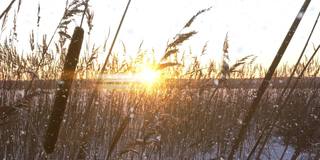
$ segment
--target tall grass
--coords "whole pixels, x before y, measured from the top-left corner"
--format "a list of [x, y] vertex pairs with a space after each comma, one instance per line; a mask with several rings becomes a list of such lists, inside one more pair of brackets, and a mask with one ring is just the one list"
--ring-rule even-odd
[[[227, 36], [221, 47], [224, 60], [221, 64], [212, 61], [205, 64], [200, 62], [199, 58], [206, 53], [207, 43], [203, 48], [192, 60], [190, 65], [186, 65], [194, 55], [190, 55], [180, 49], [184, 42], [192, 38], [197, 32], [192, 30], [192, 24], [196, 22], [196, 18], [211, 9], [201, 10], [191, 17], [178, 33], [170, 39], [160, 60], [155, 60], [154, 53], [144, 51], [141, 43], [138, 54], [130, 59], [120, 59], [121, 52], [111, 51], [105, 65], [97, 63], [102, 51], [99, 47], [86, 48], [75, 71], [76, 80], [72, 84], [55, 150], [52, 154], [45, 154], [43, 144], [50, 114], [56, 96], [55, 92], [66, 61], [67, 46], [70, 42], [66, 28], [69, 21], [79, 15], [85, 1], [75, 0], [66, 5], [66, 9], [62, 19], [48, 43], [44, 35], [41, 43], [34, 41], [34, 33], [30, 33], [30, 45], [32, 49], [26, 57], [17, 52], [15, 44], [9, 41], [0, 42], [0, 158], [5, 159], [157, 159], [224, 159], [232, 153], [239, 159], [283, 159], [303, 157], [317, 160], [320, 156], [319, 136], [320, 112], [319, 86], [319, 62], [315, 57], [318, 50], [314, 51], [312, 57], [300, 60], [295, 66], [285, 65], [274, 69], [275, 74], [269, 79], [268, 85], [259, 100], [259, 106], [251, 118], [250, 130], [246, 130], [240, 144], [234, 148], [233, 143], [238, 136], [239, 128], [248, 123], [243, 120], [253, 101], [257, 98], [255, 94], [264, 77], [268, 71], [260, 65], [254, 63], [255, 57], [251, 55], [241, 58], [232, 65], [228, 60], [228, 48], [232, 47]], [[139, 65], [146, 62], [162, 72], [166, 80], [161, 83], [154, 84], [152, 88], [110, 89], [101, 82], [95, 90], [97, 80], [102, 70], [104, 74], [130, 73], [139, 71]], [[91, 7], [85, 14], [88, 27], [92, 24], [93, 13]], [[283, 92], [283, 87], [287, 88], [289, 92]], [[122, 52], [126, 52], [124, 43]], [[273, 146], [277, 152], [271, 151]]]

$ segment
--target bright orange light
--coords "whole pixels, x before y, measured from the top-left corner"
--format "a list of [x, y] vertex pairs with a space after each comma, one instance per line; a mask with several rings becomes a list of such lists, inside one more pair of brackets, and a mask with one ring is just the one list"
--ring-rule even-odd
[[148, 85], [151, 85], [155, 83], [160, 80], [160, 72], [152, 69], [148, 67], [145, 67], [139, 74], [138, 72], [138, 76], [140, 80], [144, 83]]
[[123, 89], [136, 89], [147, 88], [148, 90], [153, 88], [156, 84], [160, 84], [162, 78], [163, 78], [161, 73], [160, 70], [153, 69], [156, 68], [151, 66], [153, 65], [142, 65], [138, 67], [137, 72], [133, 73], [106, 75], [104, 78], [104, 82], [108, 85], [106, 86], [110, 88]]

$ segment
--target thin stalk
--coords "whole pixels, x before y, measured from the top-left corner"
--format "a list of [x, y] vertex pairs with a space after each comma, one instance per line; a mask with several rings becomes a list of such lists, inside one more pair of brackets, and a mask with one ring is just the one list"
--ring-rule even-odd
[[247, 158], [247, 160], [250, 160], [253, 155], [254, 155], [255, 151], [260, 143], [260, 142], [262, 139], [266, 130], [267, 130], [268, 126], [266, 125], [263, 130], [261, 134], [258, 139], [253, 148], [250, 152]]
[[285, 104], [286, 105], [290, 97], [297, 85], [299, 81], [302, 77], [304, 73], [312, 61], [319, 50], [320, 49], [320, 45], [318, 45], [318, 46], [314, 52], [311, 57], [308, 61], [307, 63], [299, 75], [297, 79], [293, 85], [292, 88], [286, 97], [286, 98], [280, 107], [281, 110]]
[[[117, 39], [118, 34], [119, 34], [124, 20], [130, 5], [131, 1], [132, 0], [129, 0], [127, 4], [124, 12], [121, 19], [117, 29], [117, 31], [114, 37], [110, 48], [108, 54], [106, 58], [103, 66], [100, 71], [94, 88], [92, 94], [88, 100], [88, 106], [85, 113], [84, 117], [88, 118], [89, 117], [90, 117], [91, 112], [91, 107], [93, 104], [98, 95], [98, 91], [100, 84], [103, 79], [103, 74], [106, 68], [107, 64], [109, 60], [110, 55], [112, 54], [113, 48]], [[87, 141], [90, 129], [90, 126], [84, 125], [87, 128], [83, 128], [88, 131], [83, 133], [87, 133], [82, 137], [81, 138], [83, 143], [80, 148], [85, 148], [85, 146], [87, 143]], [[79, 156], [80, 156], [84, 153], [83, 149], [81, 149], [78, 155]], [[84, 122], [85, 124], [88, 122]]]
[[305, 0], [305, 1], [297, 15], [283, 42], [278, 51], [276, 56], [273, 61], [263, 81], [258, 90], [258, 91], [257, 95], [252, 104], [249, 108], [248, 112], [245, 117], [243, 121], [244, 122], [240, 129], [240, 130], [232, 146], [228, 159], [231, 160], [234, 158], [234, 155], [238, 148], [241, 142], [242, 143], [250, 123], [259, 105], [259, 103], [264, 93], [269, 85], [269, 83], [278, 65], [281, 60], [283, 55], [285, 52], [301, 21], [311, 1], [312, 0]]
[[120, 31], [122, 25], [127, 12], [131, 2], [131, 0], [129, 0], [127, 4], [126, 8], [124, 12], [120, 22], [116, 33], [110, 48], [107, 56], [105, 60], [104, 64], [102, 68], [102, 72], [104, 71], [108, 62], [110, 56], [111, 56], [113, 49], [115, 43], [118, 35]]
[[277, 101], [278, 104], [282, 99], [282, 98], [284, 95], [287, 89], [288, 89], [292, 79], [303, 56], [307, 47], [312, 36], [316, 27], [320, 16], [320, 12], [319, 12], [315, 22], [314, 23], [313, 27], [306, 42], [302, 51], [298, 59], [290, 76], [287, 83], [286, 84], [279, 97]]
[[88, 4], [89, 0], [86, 0], [86, 3], [85, 8], [83, 12], [82, 18], [81, 19], [80, 26], [81, 28], [84, 20], [85, 14], [88, 8]]
[[89, 102], [89, 107], [90, 107], [97, 95], [98, 90], [100, 82], [102, 81], [102, 77], [108, 63], [110, 57], [112, 53], [113, 49], [114, 46], [116, 41], [121, 28], [125, 17], [131, 2], [131, 0], [129, 0], [126, 7], [121, 19], [121, 20], [118, 26], [117, 31], [114, 37], [111, 45], [109, 51], [102, 68], [99, 73], [97, 83], [95, 87], [93, 92], [93, 96], [91, 98]]
[[109, 160], [112, 154], [112, 153], [121, 137], [121, 136], [129, 123], [129, 119], [130, 121], [129, 117], [126, 117], [123, 121], [118, 129], [115, 134], [113, 138], [112, 139], [111, 145], [110, 145], [106, 159], [107, 160]]
[[5, 14], [6, 16], [6, 14], [10, 9], [16, 0], [12, 0], [11, 2], [7, 7], [1, 14], [0, 17], [0, 21], [2, 19]]
[[116, 33], [111, 46], [109, 50], [108, 54], [106, 58], [103, 66], [101, 70], [100, 71], [97, 82], [93, 91], [93, 93], [90, 99], [88, 105], [89, 103], [89, 109], [93, 103], [93, 102], [97, 95], [98, 91], [98, 89], [102, 80], [103, 77], [102, 77], [107, 65], [109, 58], [112, 53], [114, 45], [116, 41], [117, 37], [119, 33], [123, 22], [126, 15], [126, 14], [131, 2], [131, 0], [129, 0], [127, 4], [126, 8], [120, 22]]
[[288, 148], [289, 144], [286, 144], [286, 146], [279, 160], [283, 160], [284, 157]]
[[[319, 51], [320, 47], [320, 45], [318, 45], [318, 46], [309, 60], [306, 65], [303, 69], [299, 75], [297, 79], [293, 85], [292, 88], [288, 94], [284, 101], [279, 107], [278, 113], [277, 113], [275, 118], [274, 119], [271, 123], [271, 126], [269, 132], [269, 136], [272, 132], [272, 130], [273, 130], [281, 115], [281, 114], [285, 107], [288, 102], [289, 99], [291, 95], [295, 89], [299, 81], [303, 75], [307, 68], [310, 64], [313, 59], [318, 51]], [[264, 147], [265, 143], [262, 147], [263, 149]]]
[[258, 159], [260, 159], [260, 155], [261, 156], [265, 146], [267, 143], [270, 136], [271, 138], [271, 133], [272, 129], [269, 129], [267, 135], [266, 133], [266, 137], [265, 137], [264, 141], [263, 141], [261, 146], [256, 157]]
[[[279, 104], [288, 88], [289, 88], [289, 86], [291, 82], [295, 72], [296, 72], [298, 65], [299, 65], [302, 58], [308, 45], [311, 38], [314, 32], [315, 28], [316, 27], [320, 16], [320, 12], [319, 12], [317, 17], [315, 21], [312, 29], [307, 40], [301, 53], [298, 59], [290, 76], [287, 83], [286, 84], [280, 95], [277, 99], [276, 104]], [[256, 144], [261, 142], [259, 141], [258, 140], [254, 146], [258, 146], [257, 145], [259, 144]], [[250, 152], [254, 151], [255, 147], [254, 149]], [[248, 159], [251, 157], [249, 155]], [[263, 134], [262, 132], [261, 137]], [[263, 144], [265, 144], [264, 142]], [[252, 154], [248, 154], [250, 155]]]

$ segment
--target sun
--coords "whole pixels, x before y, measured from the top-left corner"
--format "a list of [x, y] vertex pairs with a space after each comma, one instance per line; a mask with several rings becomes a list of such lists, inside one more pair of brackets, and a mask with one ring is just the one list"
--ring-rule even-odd
[[132, 73], [114, 74], [109, 75], [105, 75], [104, 80], [105, 84], [109, 84], [107, 85], [109, 88], [116, 89], [122, 89], [126, 88], [133, 89], [139, 89], [144, 88], [151, 89], [156, 85], [161, 83], [163, 78], [162, 73], [160, 70], [154, 69], [157, 68], [150, 65], [142, 65], [138, 67], [136, 72]]
[[160, 79], [160, 72], [156, 70], [152, 69], [148, 67], [145, 68], [139, 73], [138, 74], [139, 79], [144, 83], [148, 85], [151, 85], [159, 81]]

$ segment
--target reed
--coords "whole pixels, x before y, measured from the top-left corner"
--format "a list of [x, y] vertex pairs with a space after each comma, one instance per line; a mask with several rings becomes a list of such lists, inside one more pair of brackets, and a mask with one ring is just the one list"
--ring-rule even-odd
[[[44, 35], [37, 41], [37, 30], [30, 32], [30, 53], [24, 57], [17, 51], [15, 42], [8, 40], [0, 43], [0, 159], [155, 159], [227, 159], [233, 151], [236, 159], [293, 159], [297, 158], [316, 159], [320, 156], [318, 123], [320, 123], [319, 61], [317, 57], [319, 46], [315, 46], [310, 58], [305, 56], [310, 39], [316, 27], [316, 21], [296, 65], [283, 64], [278, 67], [274, 63], [269, 71], [255, 62], [255, 56], [250, 55], [241, 57], [232, 64], [229, 58], [229, 51], [234, 45], [228, 40], [233, 38], [227, 34], [224, 41], [221, 41], [221, 53], [224, 59], [221, 63], [211, 59], [206, 63], [201, 61], [202, 56], [209, 56], [210, 43], [205, 43], [199, 51], [183, 50], [182, 46], [199, 32], [193, 29], [193, 24], [197, 22], [197, 17], [215, 8], [203, 9], [192, 15], [177, 33], [170, 38], [158, 60], [154, 58], [159, 54], [152, 50], [145, 49], [142, 41], [137, 48], [137, 54], [127, 59], [120, 58], [128, 53], [127, 46], [123, 41], [121, 50], [106, 49], [110, 31], [103, 46], [92, 45], [89, 39], [81, 51], [82, 56], [71, 57], [70, 54], [77, 55], [82, 47], [79, 41], [75, 44], [75, 37], [90, 36], [94, 15], [93, 9], [82, 0], [76, 0], [66, 3], [65, 10], [54, 34], [49, 36]], [[152, 65], [152, 69], [159, 71], [166, 79], [149, 87], [139, 87], [130, 86], [126, 89], [112, 89], [112, 85], [105, 85], [101, 74], [129, 74], [139, 72], [144, 63]], [[77, 27], [72, 38], [67, 30], [72, 20], [79, 21], [88, 26], [86, 31]], [[54, 125], [47, 125], [54, 109], [60, 111]], [[259, 103], [248, 121], [247, 114], [251, 111], [250, 105], [257, 101]], [[248, 124], [249, 130], [243, 130], [244, 136], [239, 140], [239, 129]], [[37, 12], [37, 25], [41, 25], [40, 19], [42, 9], [39, 4]], [[98, 63], [102, 53], [106, 53], [108, 57], [103, 64]], [[259, 101], [255, 93], [262, 84], [265, 91], [260, 91]], [[289, 41], [285, 41], [278, 54], [283, 53]], [[14, 4], [6, 16], [14, 16]], [[276, 145], [278, 152], [274, 153], [268, 148]], [[293, 26], [289, 33], [293, 33], [298, 24], [296, 20]], [[58, 91], [59, 82], [64, 82], [64, 89]], [[53, 130], [58, 138], [48, 137]], [[55, 102], [59, 97], [63, 99], [63, 104]], [[116, 37], [110, 43], [114, 45], [118, 43]], [[68, 66], [70, 60], [78, 60], [72, 62], [73, 66]], [[268, 84], [262, 80], [267, 75]], [[54, 152], [48, 154], [44, 151], [53, 151], [54, 143]], [[62, 96], [66, 95], [65, 88], [68, 92], [68, 98]], [[238, 148], [233, 144], [238, 140]], [[281, 60], [278, 55], [276, 62]], [[293, 34], [284, 39], [290, 39]]]

